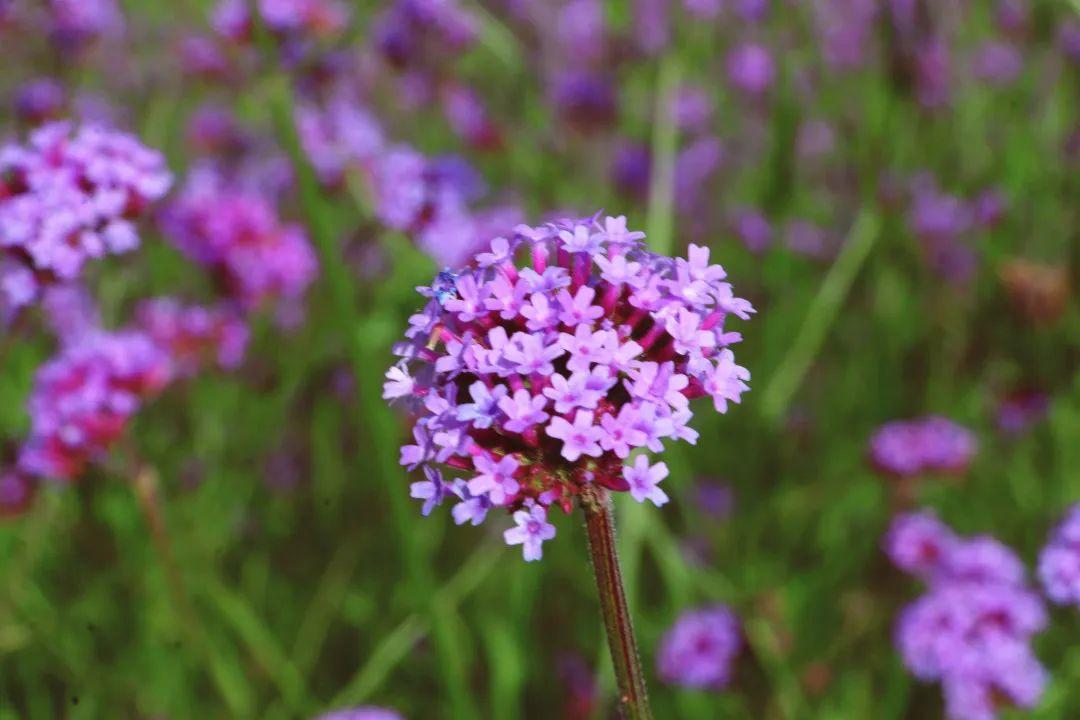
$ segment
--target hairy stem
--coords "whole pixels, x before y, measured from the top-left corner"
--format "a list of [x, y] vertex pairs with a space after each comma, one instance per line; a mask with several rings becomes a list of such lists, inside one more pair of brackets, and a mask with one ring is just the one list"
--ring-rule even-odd
[[652, 716], [648, 701], [647, 691], [623, 584], [616, 548], [611, 501], [607, 491], [597, 485], [589, 485], [582, 491], [580, 503], [585, 516], [591, 560], [597, 584], [601, 611], [604, 622], [619, 692], [619, 708], [624, 720], [651, 720]]

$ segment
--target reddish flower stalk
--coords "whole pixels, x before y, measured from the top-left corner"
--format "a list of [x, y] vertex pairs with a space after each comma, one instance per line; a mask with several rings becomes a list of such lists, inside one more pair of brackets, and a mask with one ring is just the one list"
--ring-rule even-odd
[[649, 705], [646, 685], [637, 647], [636, 639], [627, 603], [616, 549], [611, 501], [607, 490], [597, 484], [589, 484], [580, 492], [580, 504], [585, 515], [591, 561], [596, 579], [601, 609], [618, 686], [620, 715], [626, 720], [649, 720], [653, 717]]

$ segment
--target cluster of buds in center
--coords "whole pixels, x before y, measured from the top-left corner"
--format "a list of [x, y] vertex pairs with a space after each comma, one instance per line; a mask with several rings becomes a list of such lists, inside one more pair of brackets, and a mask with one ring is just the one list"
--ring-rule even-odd
[[[626, 464], [634, 450], [662, 451], [664, 440], [697, 441], [698, 433], [690, 427], [690, 399], [710, 395], [721, 413], [747, 389], [748, 371], [737, 365], [731, 348], [742, 336], [723, 327], [728, 314], [747, 319], [754, 310], [748, 301], [735, 297], [721, 266], [709, 264], [709, 249], [690, 245], [688, 259], [660, 257], [642, 247], [643, 233], [628, 231], [624, 217], [562, 221], [539, 227], [519, 226], [510, 238], [498, 238], [464, 270], [440, 273], [433, 286], [419, 289], [430, 300], [424, 310], [411, 318], [405, 341], [394, 349], [400, 361], [388, 371], [384, 398], [403, 400], [418, 417], [414, 431], [415, 443], [402, 448], [401, 463], [411, 470], [422, 468], [427, 479], [412, 485], [412, 496], [425, 500], [425, 515], [444, 500], [455, 498], [455, 522], [479, 524], [493, 506], [512, 510], [517, 526], [505, 532], [508, 544], [523, 544], [527, 561], [541, 557], [541, 543], [555, 535], [547, 520], [547, 509], [556, 504], [569, 513], [574, 499], [590, 482], [661, 506], [668, 498], [657, 484], [668, 474], [664, 462], [651, 465], [643, 454]], [[448, 479], [445, 469], [460, 476]]]

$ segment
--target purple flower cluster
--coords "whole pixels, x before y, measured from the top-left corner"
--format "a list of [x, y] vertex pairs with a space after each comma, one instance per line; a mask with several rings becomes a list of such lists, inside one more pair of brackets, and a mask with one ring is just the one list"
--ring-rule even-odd
[[299, 300], [317, 274], [317, 259], [305, 232], [300, 225], [284, 223], [279, 217], [274, 203], [263, 194], [230, 183], [211, 167], [201, 166], [192, 171], [181, 194], [163, 213], [162, 226], [175, 245], [192, 260], [208, 268], [215, 276], [225, 293], [246, 309], [254, 309], [268, 299]]
[[[458, 275], [445, 270], [423, 294], [430, 298], [425, 309], [411, 318], [406, 341], [394, 348], [401, 361], [389, 370], [383, 397], [403, 401], [420, 416], [414, 431], [416, 443], [402, 448], [401, 462], [411, 470], [422, 467], [427, 480], [413, 484], [413, 496], [425, 499], [425, 515], [445, 499], [456, 498], [455, 521], [481, 523], [490, 507], [512, 510], [517, 527], [507, 532], [508, 543], [523, 544], [527, 560], [540, 558], [540, 544], [555, 534], [547, 519], [547, 508], [556, 503], [568, 511], [573, 498], [585, 484], [594, 482], [661, 505], [668, 497], [656, 486], [668, 474], [664, 462], [651, 466], [643, 455], [631, 467], [622, 464], [636, 448], [662, 452], [664, 440], [697, 441], [688, 400], [709, 394], [721, 413], [748, 388], [749, 372], [735, 363], [732, 347], [742, 336], [723, 327], [729, 314], [747, 320], [754, 308], [734, 295], [723, 268], [709, 263], [709, 248], [690, 246], [688, 259], [660, 257], [642, 248], [643, 233], [628, 230], [624, 217], [561, 222], [534, 228], [520, 225], [511, 238], [499, 238]], [[445, 479], [440, 465], [461, 472], [464, 478]], [[532, 260], [523, 268], [514, 263], [518, 257]]]
[[245, 321], [234, 311], [225, 307], [211, 308], [195, 305], [184, 305], [172, 298], [156, 298], [142, 302], [136, 310], [137, 325], [169, 356], [174, 374], [181, 377], [192, 377], [209, 361], [223, 370], [233, 370], [243, 362], [250, 334]]
[[1029, 390], [1012, 393], [1001, 399], [997, 408], [997, 429], [1004, 434], [1012, 436], [1019, 436], [1031, 429], [1034, 425], [1044, 419], [1049, 411], [1050, 401], [1049, 396], [1042, 392]]
[[128, 134], [88, 125], [75, 131], [68, 122], [48, 124], [32, 133], [27, 146], [11, 145], [0, 149], [0, 308], [17, 309], [38, 299], [42, 287], [78, 278], [87, 260], [132, 251], [140, 243], [134, 222], [146, 214], [149, 204], [161, 198], [172, 184], [163, 157]]
[[937, 416], [928, 416], [912, 420], [889, 422], [879, 428], [870, 439], [869, 452], [873, 464], [883, 472], [902, 477], [911, 477], [927, 473], [964, 473], [978, 449], [977, 439], [971, 431], [943, 417]]
[[385, 142], [383, 130], [377, 119], [349, 93], [337, 93], [321, 106], [306, 101], [297, 108], [295, 120], [302, 146], [323, 185], [335, 187], [343, 183], [347, 172], [351, 167], [367, 168], [384, 148]]
[[1065, 518], [1053, 532], [1047, 545], [1039, 555], [1038, 574], [1047, 597], [1053, 602], [1060, 605], [1073, 605], [1080, 608], [1080, 503], [1070, 509]]
[[738, 619], [727, 606], [719, 604], [683, 613], [661, 639], [657, 660], [657, 673], [664, 682], [695, 689], [721, 690], [727, 687], [732, 677], [732, 666], [741, 648], [742, 643]]
[[87, 464], [100, 458], [123, 433], [129, 420], [137, 411], [144, 399], [157, 393], [170, 381], [172, 369], [168, 356], [146, 335], [137, 332], [99, 333], [86, 336], [81, 342], [67, 347], [55, 358], [39, 369], [29, 403], [32, 427], [19, 459], [19, 470], [35, 477], [70, 480], [80, 475]]
[[896, 566], [925, 580], [930, 590], [903, 610], [896, 627], [896, 643], [907, 667], [919, 679], [943, 683], [947, 715], [955, 720], [992, 720], [1003, 706], [1034, 708], [1041, 696], [1048, 676], [1030, 647], [1032, 637], [1044, 629], [1047, 621], [1043, 600], [1026, 586], [1024, 565], [1011, 549], [989, 536], [958, 537], [932, 514], [926, 512], [896, 517], [885, 540], [885, 550]]

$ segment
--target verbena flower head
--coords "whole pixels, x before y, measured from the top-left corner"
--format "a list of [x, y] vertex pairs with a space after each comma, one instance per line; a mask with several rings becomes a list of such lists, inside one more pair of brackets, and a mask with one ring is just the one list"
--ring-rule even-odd
[[729, 684], [732, 676], [732, 666], [742, 645], [738, 619], [726, 605], [715, 605], [683, 613], [661, 639], [657, 660], [657, 672], [664, 682], [696, 689], [722, 690]]
[[871, 438], [869, 451], [873, 464], [883, 472], [901, 477], [911, 477], [927, 473], [961, 473], [966, 470], [977, 450], [978, 444], [975, 435], [969, 430], [945, 418], [937, 415], [906, 421], [893, 421], [880, 427]]
[[896, 643], [907, 668], [919, 679], [942, 682], [946, 700], [946, 715], [957, 720], [993, 719], [1002, 707], [1032, 708], [1037, 704], [1046, 683], [1046, 673], [1030, 647], [1032, 637], [1044, 629], [1047, 621], [1043, 602], [1025, 583], [1023, 564], [1013, 551], [990, 536], [959, 537], [930, 513], [921, 513], [895, 518], [884, 547], [897, 566], [922, 577], [929, 585], [929, 592], [905, 608], [896, 625]]
[[31, 433], [21, 453], [19, 463], [22, 470], [34, 476], [69, 481], [80, 475], [87, 464], [97, 460], [123, 435], [128, 421], [137, 411], [143, 399], [160, 391], [170, 381], [171, 367], [167, 355], [146, 335], [136, 332], [97, 333], [70, 347], [39, 369], [29, 403]]
[[1070, 509], [1062, 523], [1054, 530], [1048, 543], [1039, 556], [1038, 574], [1047, 597], [1058, 605], [1073, 605], [1080, 609], [1080, 503]]
[[132, 251], [140, 242], [135, 223], [169, 188], [172, 180], [161, 154], [149, 149], [129, 134], [89, 125], [76, 130], [68, 122], [50, 123], [32, 133], [28, 145], [0, 147], [0, 254], [8, 260], [0, 263], [0, 282], [8, 305], [28, 304], [37, 298], [43, 286], [77, 278], [88, 260]]
[[729, 315], [747, 320], [754, 310], [748, 301], [735, 297], [722, 267], [710, 263], [708, 248], [690, 245], [688, 258], [664, 258], [642, 248], [643, 233], [629, 230], [623, 217], [560, 222], [538, 227], [519, 226], [511, 238], [498, 238], [465, 269], [441, 272], [431, 287], [419, 288], [429, 304], [410, 319], [405, 341], [394, 349], [401, 360], [388, 372], [383, 397], [405, 403], [419, 417], [414, 430], [415, 442], [402, 448], [401, 463], [411, 470], [423, 469], [426, 479], [413, 485], [413, 496], [425, 499], [425, 514], [444, 500], [453, 500], [455, 521], [479, 523], [492, 507], [511, 511], [518, 526], [507, 534], [508, 543], [523, 545], [528, 559], [540, 558], [540, 544], [555, 534], [546, 513], [553, 504], [569, 512], [574, 497], [590, 482], [660, 505], [668, 499], [658, 486], [668, 471], [662, 462], [652, 466], [642, 457], [625, 465], [634, 450], [663, 451], [664, 441], [696, 441], [689, 400], [708, 395], [721, 413], [748, 388], [749, 372], [737, 364], [731, 348], [742, 336], [724, 328]]
[[748, 43], [737, 46], [727, 56], [727, 72], [732, 85], [739, 90], [751, 95], [762, 95], [771, 88], [776, 79], [777, 69], [771, 53], [765, 46], [755, 43]]
[[233, 370], [243, 362], [249, 338], [248, 326], [237, 312], [224, 307], [216, 308], [194, 305], [186, 306], [172, 298], [156, 298], [141, 302], [137, 310], [137, 323], [157, 345], [167, 353], [176, 376], [189, 377], [195, 374], [207, 363], [216, 364], [221, 370]]
[[181, 194], [162, 216], [162, 227], [181, 251], [213, 272], [227, 294], [247, 309], [256, 307], [268, 299], [299, 300], [316, 276], [318, 268], [315, 253], [302, 226], [281, 221], [273, 202], [263, 194], [232, 185], [210, 167], [199, 167], [192, 172]]

